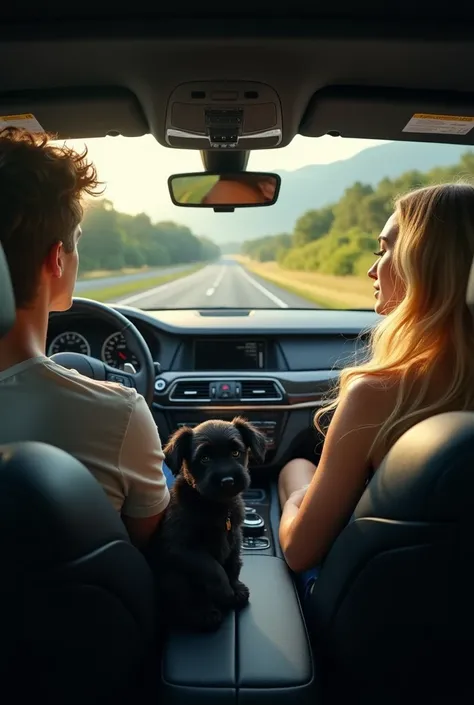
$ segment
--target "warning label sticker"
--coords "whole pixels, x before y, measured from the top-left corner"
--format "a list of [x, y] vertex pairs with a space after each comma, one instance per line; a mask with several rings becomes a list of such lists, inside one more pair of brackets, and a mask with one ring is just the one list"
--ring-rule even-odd
[[403, 132], [431, 134], [467, 135], [474, 126], [474, 116], [466, 116], [444, 115], [417, 113], [413, 115], [405, 127], [403, 128]]
[[33, 114], [28, 113], [26, 114], [0, 116], [0, 130], [10, 126], [26, 129], [31, 132], [45, 132], [45, 131], [37, 120]]

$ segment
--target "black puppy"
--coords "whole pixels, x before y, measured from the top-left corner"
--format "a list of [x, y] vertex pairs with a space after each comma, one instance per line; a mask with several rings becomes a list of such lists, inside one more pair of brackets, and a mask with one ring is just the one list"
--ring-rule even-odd
[[171, 492], [171, 500], [159, 530], [150, 544], [149, 559], [157, 581], [159, 611], [166, 626], [202, 631], [212, 631], [219, 627], [227, 610], [244, 606], [249, 600], [249, 590], [239, 579], [241, 564], [242, 525], [244, 514], [244, 505], [241, 493], [249, 487], [248, 458], [250, 450], [257, 461], [262, 462], [265, 455], [265, 437], [244, 419], [237, 417], [231, 422], [216, 420], [207, 421], [192, 429], [185, 426], [173, 434], [164, 450], [167, 464], [177, 477]]

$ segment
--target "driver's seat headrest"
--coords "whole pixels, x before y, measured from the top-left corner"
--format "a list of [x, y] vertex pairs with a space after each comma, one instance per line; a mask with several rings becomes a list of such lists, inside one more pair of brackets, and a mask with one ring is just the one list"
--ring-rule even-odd
[[2, 246], [0, 243], [0, 338], [4, 336], [13, 327], [15, 320], [15, 302], [9, 269]]

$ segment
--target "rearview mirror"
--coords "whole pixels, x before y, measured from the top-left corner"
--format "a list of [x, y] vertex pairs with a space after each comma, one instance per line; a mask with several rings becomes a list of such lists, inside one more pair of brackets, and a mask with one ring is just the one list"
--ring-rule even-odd
[[214, 173], [205, 172], [172, 175], [167, 181], [172, 202], [178, 206], [189, 207], [212, 208], [216, 210], [233, 210], [240, 207], [271, 206], [277, 201], [280, 188], [281, 180], [279, 174], [257, 172]]

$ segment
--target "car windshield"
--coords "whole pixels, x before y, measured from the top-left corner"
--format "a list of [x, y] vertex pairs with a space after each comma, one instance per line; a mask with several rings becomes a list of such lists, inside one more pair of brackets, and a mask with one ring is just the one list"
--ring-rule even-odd
[[[298, 136], [285, 148], [251, 153], [247, 170], [273, 171], [281, 175], [281, 191], [276, 205], [260, 208], [243, 208], [227, 213], [216, 213], [211, 209], [173, 206], [166, 181], [172, 173], [203, 171], [199, 151], [167, 149], [149, 135], [137, 138], [111, 137], [88, 140], [87, 148], [107, 189], [102, 196], [87, 203], [80, 246], [80, 269], [75, 294], [111, 303], [122, 303], [145, 309], [214, 308], [301, 308], [368, 309], [373, 308], [373, 287], [366, 273], [374, 261], [378, 235], [392, 209], [393, 200], [399, 194], [422, 185], [447, 181], [474, 174], [474, 153], [459, 145], [361, 140], [325, 136], [317, 139]], [[75, 140], [69, 144], [82, 149], [85, 143]]]

